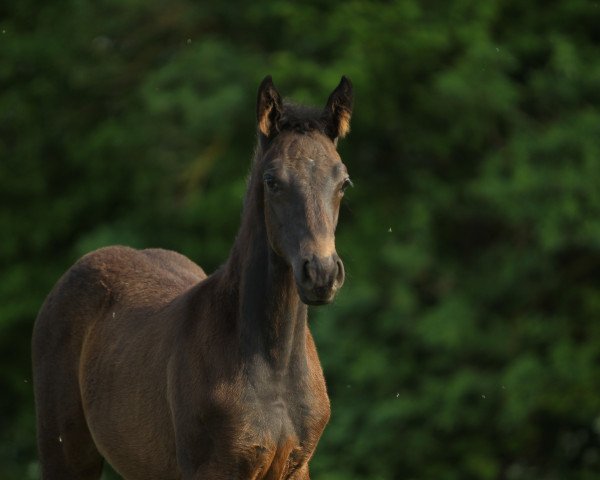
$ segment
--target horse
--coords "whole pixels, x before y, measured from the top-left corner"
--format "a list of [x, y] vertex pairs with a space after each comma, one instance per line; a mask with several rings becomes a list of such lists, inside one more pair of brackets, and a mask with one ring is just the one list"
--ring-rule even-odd
[[176, 252], [156, 248], [139, 250], [123, 246], [103, 247], [82, 257], [61, 277], [44, 302], [36, 320], [31, 341], [39, 459], [43, 480], [91, 480], [100, 478], [105, 460], [126, 480], [258, 479], [309, 479], [309, 462], [330, 416], [330, 405], [323, 373], [307, 321], [307, 306], [330, 304], [344, 281], [344, 266], [335, 249], [335, 235], [341, 200], [351, 180], [337, 150], [337, 141], [348, 133], [353, 101], [352, 83], [344, 76], [329, 97], [324, 109], [293, 104], [283, 100], [269, 75], [259, 85], [257, 104], [257, 143], [245, 195], [241, 224], [226, 262], [209, 276], [191, 260]]

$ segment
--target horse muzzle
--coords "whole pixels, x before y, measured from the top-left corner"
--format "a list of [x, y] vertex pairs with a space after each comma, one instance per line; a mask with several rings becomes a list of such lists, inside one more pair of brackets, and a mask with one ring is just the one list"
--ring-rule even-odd
[[343, 264], [337, 253], [334, 253], [327, 257], [318, 257], [314, 255], [310, 258], [304, 258], [299, 262], [294, 270], [298, 292], [302, 302], [308, 305], [324, 305], [332, 302], [337, 292], [344, 282], [345, 274]]

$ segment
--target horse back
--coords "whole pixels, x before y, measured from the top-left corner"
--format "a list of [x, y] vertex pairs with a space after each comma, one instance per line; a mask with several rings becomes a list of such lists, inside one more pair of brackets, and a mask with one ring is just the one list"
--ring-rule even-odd
[[131, 308], [143, 308], [148, 311], [157, 310], [205, 278], [206, 274], [203, 269], [183, 255], [169, 250], [157, 249], [138, 250], [122, 246], [111, 246], [102, 248], [83, 256], [62, 276], [46, 299], [38, 315], [33, 336], [33, 349], [34, 359], [39, 350], [50, 350], [54, 348], [65, 348], [64, 340], [68, 337], [67, 345], [74, 342], [83, 335], [90, 323], [107, 314], [108, 310], [115, 305], [127, 305]]
[[127, 247], [115, 246], [100, 249], [83, 257], [73, 268], [84, 270], [90, 277], [91, 283], [94, 288], [99, 288], [110, 297], [111, 302], [125, 303], [133, 308], [142, 306], [159, 308], [163, 304], [168, 302], [205, 278], [206, 274], [203, 269], [186, 257], [176, 252], [162, 249], [152, 249], [138, 250]]

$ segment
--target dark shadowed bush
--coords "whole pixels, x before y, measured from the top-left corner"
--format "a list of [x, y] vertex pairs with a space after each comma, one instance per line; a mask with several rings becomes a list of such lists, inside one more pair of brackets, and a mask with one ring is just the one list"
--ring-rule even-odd
[[257, 84], [268, 72], [294, 99], [322, 104], [343, 73], [352, 78], [356, 93], [352, 132], [340, 147], [356, 186], [347, 196], [338, 231], [338, 251], [346, 263], [347, 281], [335, 305], [311, 311], [313, 328], [329, 385], [333, 415], [311, 465], [314, 479], [553, 479], [592, 480], [600, 467], [600, 68], [599, 3], [561, 0], [545, 2], [398, 1], [394, 2], [217, 3], [120, 1], [6, 2], [0, 9], [0, 462], [1, 479], [36, 478], [29, 344], [35, 314], [57, 277], [83, 253], [109, 243], [178, 249], [211, 271], [226, 258], [238, 224], [245, 181], [254, 144], [254, 103]]

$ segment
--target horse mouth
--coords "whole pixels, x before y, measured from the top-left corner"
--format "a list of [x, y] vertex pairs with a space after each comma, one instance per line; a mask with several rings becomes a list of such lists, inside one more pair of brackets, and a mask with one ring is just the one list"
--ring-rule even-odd
[[332, 303], [336, 295], [336, 289], [331, 289], [326, 292], [305, 291], [301, 288], [298, 288], [298, 293], [301, 300], [304, 304], [311, 306], [319, 306], [326, 305]]
[[310, 306], [319, 306], [326, 305], [332, 303], [333, 299], [329, 299], [331, 300], [323, 300], [305, 301], [304, 303]]

